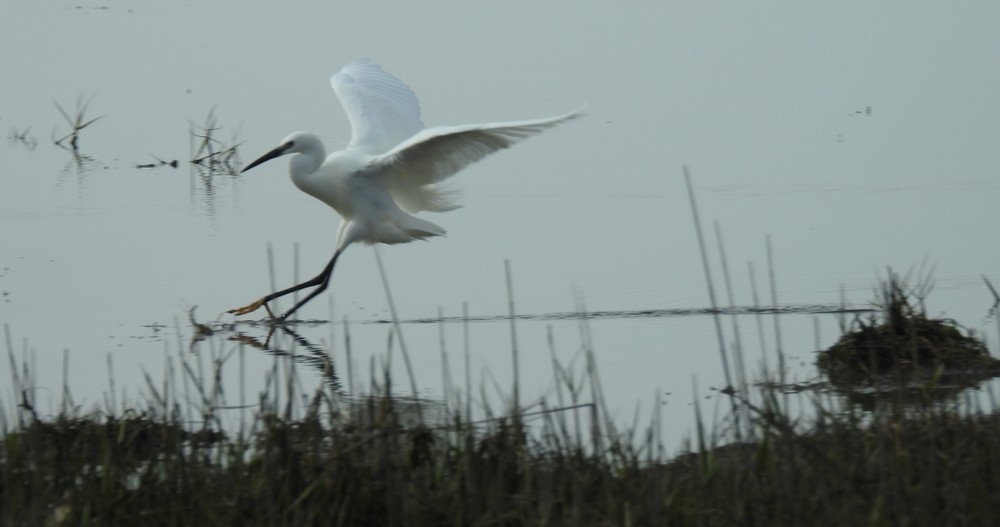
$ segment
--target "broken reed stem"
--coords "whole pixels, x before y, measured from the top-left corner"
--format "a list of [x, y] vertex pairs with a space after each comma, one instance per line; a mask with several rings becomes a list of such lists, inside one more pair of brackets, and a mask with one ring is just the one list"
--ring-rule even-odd
[[710, 302], [713, 312], [713, 320], [715, 325], [720, 355], [723, 367], [725, 380], [728, 386], [732, 386], [732, 378], [729, 365], [720, 317], [718, 311], [718, 305], [716, 298], [714, 284], [711, 273], [703, 234], [695, 196], [688, 167], [684, 165], [683, 171], [699, 247]]
[[512, 414], [518, 414], [520, 409], [519, 384], [519, 363], [514, 302], [510, 264], [509, 260], [505, 259], [504, 264], [510, 323], [511, 348], [513, 367], [513, 383], [512, 406]]
[[[419, 394], [410, 358], [399, 322], [399, 320], [382, 260], [379, 251], [377, 247], [373, 247], [381, 279], [392, 318], [392, 322], [395, 333], [399, 341], [401, 351], [411, 386], [412, 395], [415, 400], [419, 399]], [[421, 420], [423, 419], [421, 408], [417, 405], [418, 414]]]

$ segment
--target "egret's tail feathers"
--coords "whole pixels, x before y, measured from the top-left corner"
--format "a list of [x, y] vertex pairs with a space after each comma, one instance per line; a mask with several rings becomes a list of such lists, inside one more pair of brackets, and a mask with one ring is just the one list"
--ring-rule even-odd
[[385, 218], [380, 223], [371, 223], [363, 230], [365, 234], [360, 240], [368, 244], [380, 243], [391, 244], [405, 243], [417, 240], [421, 240], [435, 236], [443, 236], [446, 232], [443, 228], [429, 221], [400, 212], [400, 214]]
[[447, 233], [443, 228], [429, 221], [411, 216], [407, 216], [401, 226], [405, 229], [406, 233], [414, 239], [423, 239], [434, 236], [443, 236]]

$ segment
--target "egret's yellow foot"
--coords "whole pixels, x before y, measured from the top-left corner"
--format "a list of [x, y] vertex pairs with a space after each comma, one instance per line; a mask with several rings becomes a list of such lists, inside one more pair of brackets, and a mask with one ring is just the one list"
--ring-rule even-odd
[[[252, 312], [258, 309], [262, 306], [266, 306], [266, 302], [264, 298], [262, 298], [252, 303], [242, 307], [229, 310], [228, 313], [233, 314], [238, 316], [247, 314]], [[270, 312], [269, 307], [267, 312], [271, 313]]]

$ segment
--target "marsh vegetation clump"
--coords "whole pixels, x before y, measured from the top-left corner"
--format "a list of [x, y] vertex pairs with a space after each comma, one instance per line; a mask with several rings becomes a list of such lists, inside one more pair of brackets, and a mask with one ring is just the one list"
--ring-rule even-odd
[[852, 329], [844, 334], [834, 345], [821, 353], [816, 362], [820, 371], [826, 374], [834, 384], [847, 385], [903, 377], [911, 379], [926, 378], [936, 374], [963, 375], [987, 378], [1000, 374], [1000, 360], [991, 357], [984, 343], [951, 319], [928, 317], [923, 302], [931, 288], [926, 282], [909, 288], [904, 279], [890, 272], [889, 279], [879, 285], [878, 311], [866, 320], [857, 319]]
[[94, 97], [92, 96], [84, 102], [82, 93], [77, 99], [74, 114], [71, 116], [58, 102], [53, 101], [57, 109], [66, 122], [70, 129], [69, 133], [57, 139], [55, 137], [55, 132], [53, 132], [53, 143], [58, 146], [65, 149], [70, 150], [75, 153], [79, 151], [79, 137], [81, 131], [102, 118], [103, 116], [87, 119], [86, 114], [88, 108]]
[[213, 106], [209, 111], [203, 125], [189, 124], [189, 134], [191, 141], [191, 164], [206, 169], [212, 174], [235, 175], [239, 173], [239, 168], [242, 164], [239, 154], [238, 147], [243, 143], [237, 140], [238, 130], [233, 133], [230, 141], [225, 141], [219, 138], [219, 134], [222, 130]]

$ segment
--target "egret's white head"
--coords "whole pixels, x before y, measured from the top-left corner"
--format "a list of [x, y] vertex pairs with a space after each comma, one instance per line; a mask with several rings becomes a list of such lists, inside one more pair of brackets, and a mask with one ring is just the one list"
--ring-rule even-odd
[[251, 163], [240, 172], [245, 172], [263, 163], [278, 157], [288, 154], [298, 153], [303, 154], [311, 154], [322, 158], [324, 150], [324, 146], [318, 137], [313, 134], [306, 132], [294, 132], [287, 137], [276, 147]]

